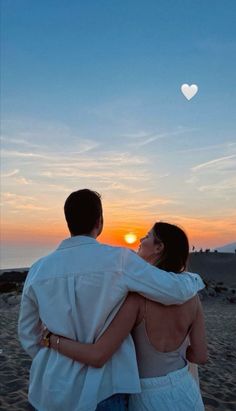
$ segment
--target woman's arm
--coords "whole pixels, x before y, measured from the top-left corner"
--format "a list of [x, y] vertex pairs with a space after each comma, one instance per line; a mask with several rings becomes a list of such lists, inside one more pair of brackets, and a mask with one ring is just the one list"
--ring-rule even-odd
[[58, 342], [58, 338], [55, 334], [50, 336], [50, 347], [58, 351], [62, 354], [76, 361], [98, 368], [102, 367], [117, 350], [123, 341], [128, 335], [132, 329], [136, 321], [139, 311], [139, 303], [141, 298], [138, 294], [130, 293], [107, 329], [102, 335], [97, 342], [85, 344], [62, 337], [59, 337], [59, 345]]
[[195, 297], [198, 299], [196, 316], [189, 336], [190, 340], [190, 345], [187, 350], [186, 354], [187, 360], [193, 363], [200, 364], [206, 364], [208, 357], [207, 348], [206, 335], [205, 328], [204, 315], [201, 303], [199, 297]]

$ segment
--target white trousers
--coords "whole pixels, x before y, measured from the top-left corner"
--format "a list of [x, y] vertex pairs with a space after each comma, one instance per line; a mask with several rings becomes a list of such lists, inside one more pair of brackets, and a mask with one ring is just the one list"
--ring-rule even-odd
[[193, 377], [189, 371], [188, 365], [180, 370], [170, 373], [166, 376], [153, 378], [144, 378], [140, 380], [142, 392], [138, 394], [134, 394], [130, 395], [129, 404], [129, 411], [204, 411], [204, 407], [200, 391]]

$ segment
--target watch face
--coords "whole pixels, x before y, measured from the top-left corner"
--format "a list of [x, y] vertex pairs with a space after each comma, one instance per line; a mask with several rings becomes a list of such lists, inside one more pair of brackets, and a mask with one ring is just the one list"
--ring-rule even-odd
[[46, 348], [47, 347], [49, 347], [50, 343], [50, 336], [51, 334], [48, 330], [48, 332], [44, 337], [43, 339], [45, 343]]
[[47, 336], [44, 341], [45, 341], [45, 346], [48, 347], [49, 347], [49, 339]]

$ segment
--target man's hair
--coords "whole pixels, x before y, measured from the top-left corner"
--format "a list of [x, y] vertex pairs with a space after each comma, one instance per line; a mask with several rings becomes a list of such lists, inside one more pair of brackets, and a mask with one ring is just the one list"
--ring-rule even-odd
[[102, 215], [102, 209], [101, 196], [97, 192], [86, 189], [82, 189], [71, 193], [65, 202], [64, 209], [65, 216], [71, 235], [86, 235], [90, 234], [98, 220]]

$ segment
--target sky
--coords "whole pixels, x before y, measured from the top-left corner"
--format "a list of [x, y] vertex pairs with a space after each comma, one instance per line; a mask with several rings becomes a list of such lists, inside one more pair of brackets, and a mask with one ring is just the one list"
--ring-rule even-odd
[[[100, 240], [117, 245], [125, 245], [124, 236], [127, 232], [134, 232], [139, 239], [157, 221], [167, 221], [185, 228], [192, 246], [213, 248], [236, 240], [236, 128], [235, 124], [236, 90], [236, 4], [234, 0], [220, 1], [152, 0], [148, 1], [116, 0], [85, 1], [43, 0], [36, 2], [29, 0], [1, 0], [2, 49], [1, 80], [1, 193], [2, 245], [10, 249], [25, 246], [54, 246], [68, 235], [63, 213], [64, 201], [71, 192], [81, 188], [90, 188], [102, 194], [104, 208], [105, 228]], [[198, 85], [198, 93], [188, 102], [179, 89], [183, 83]]]

